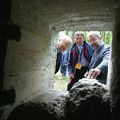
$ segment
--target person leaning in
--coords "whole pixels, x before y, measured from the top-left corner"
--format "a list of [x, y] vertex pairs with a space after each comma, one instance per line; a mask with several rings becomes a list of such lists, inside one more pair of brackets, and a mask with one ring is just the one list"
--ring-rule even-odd
[[91, 61], [89, 65], [86, 74], [85, 72], [85, 77], [91, 79], [96, 79], [101, 83], [106, 84], [108, 69], [108, 64], [110, 52], [110, 47], [103, 42], [101, 38], [100, 32], [96, 31], [90, 31], [88, 34], [89, 39], [90, 43], [94, 50], [94, 53], [92, 57]]
[[70, 45], [71, 45], [72, 41], [72, 40], [68, 35], [64, 35], [58, 39], [57, 46], [57, 54], [56, 63], [55, 74], [59, 71], [60, 67], [61, 58], [62, 54], [63, 51], [67, 50]]

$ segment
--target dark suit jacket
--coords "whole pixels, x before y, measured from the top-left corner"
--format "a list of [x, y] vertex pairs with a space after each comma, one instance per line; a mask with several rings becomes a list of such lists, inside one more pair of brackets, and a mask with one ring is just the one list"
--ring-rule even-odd
[[[74, 74], [76, 70], [75, 67], [78, 62], [79, 57], [78, 59], [80, 53], [79, 52], [78, 48], [76, 43], [74, 43], [71, 49], [70, 54], [69, 63], [68, 68], [69, 74]], [[94, 50], [93, 49], [88, 43], [84, 41], [83, 43], [83, 47], [82, 51], [84, 56], [86, 60], [90, 63]]]
[[108, 63], [110, 51], [110, 47], [109, 47], [103, 43], [100, 47], [100, 49], [99, 47], [95, 54], [93, 54], [91, 61], [89, 65], [88, 70], [95, 68], [97, 68], [101, 70], [102, 72], [101, 73], [97, 78], [98, 81], [102, 83], [106, 84], [108, 69]]
[[59, 71], [60, 67], [60, 63], [61, 57], [62, 56], [61, 52], [57, 52], [57, 53], [56, 63], [55, 74]]

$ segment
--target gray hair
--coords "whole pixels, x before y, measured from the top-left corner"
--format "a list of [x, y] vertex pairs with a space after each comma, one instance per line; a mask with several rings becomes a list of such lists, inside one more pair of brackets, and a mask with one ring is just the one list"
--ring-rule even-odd
[[84, 33], [82, 31], [78, 31], [74, 33], [74, 37], [78, 36], [76, 35], [81, 35], [83, 38], [84, 40]]
[[63, 42], [67, 43], [68, 47], [71, 43], [72, 45], [72, 40], [68, 35], [64, 35], [58, 38], [57, 46], [58, 45], [62, 42], [60, 41], [65, 41]]
[[88, 37], [92, 36], [90, 35], [95, 35], [97, 37], [101, 39], [101, 36], [99, 31], [91, 31], [88, 33]]

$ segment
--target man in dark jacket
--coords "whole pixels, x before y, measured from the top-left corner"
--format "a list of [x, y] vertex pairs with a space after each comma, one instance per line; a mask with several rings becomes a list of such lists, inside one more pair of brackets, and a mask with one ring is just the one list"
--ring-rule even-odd
[[91, 46], [86, 42], [85, 43], [83, 32], [78, 31], [74, 34], [75, 40], [75, 42], [71, 50], [70, 55], [69, 63], [68, 68], [69, 73], [70, 77], [70, 81], [67, 87], [68, 92], [74, 84], [74, 83], [78, 82], [78, 80], [83, 78], [85, 73], [86, 73], [87, 69], [94, 51], [93, 50]]
[[58, 48], [57, 54], [56, 63], [55, 74], [59, 71], [61, 58], [62, 54], [61, 52], [64, 51], [69, 47], [72, 42], [71, 38], [69, 36], [65, 35], [63, 35], [63, 36], [59, 38], [57, 45], [57, 50]]
[[92, 79], [96, 79], [101, 83], [106, 84], [108, 69], [108, 63], [110, 51], [110, 47], [105, 44], [102, 40], [99, 32], [97, 31], [92, 31], [88, 33], [89, 39], [91, 45], [94, 49], [94, 53], [92, 57], [91, 61], [88, 67], [88, 72], [86, 72], [85, 77]]

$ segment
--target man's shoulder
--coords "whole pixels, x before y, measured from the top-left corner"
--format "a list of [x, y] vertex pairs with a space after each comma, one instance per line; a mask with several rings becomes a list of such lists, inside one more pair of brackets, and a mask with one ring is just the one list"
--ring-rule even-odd
[[103, 43], [103, 48], [102, 46], [103, 50], [110, 50], [110, 45]]
[[108, 55], [110, 52], [110, 46], [104, 43], [102, 46], [101, 50], [100, 51], [101, 55], [103, 55], [107, 53]]
[[110, 49], [110, 45], [106, 44], [105, 43], [105, 48], [108, 49]]
[[71, 51], [76, 49], [77, 45], [78, 44], [74, 43], [71, 48]]

